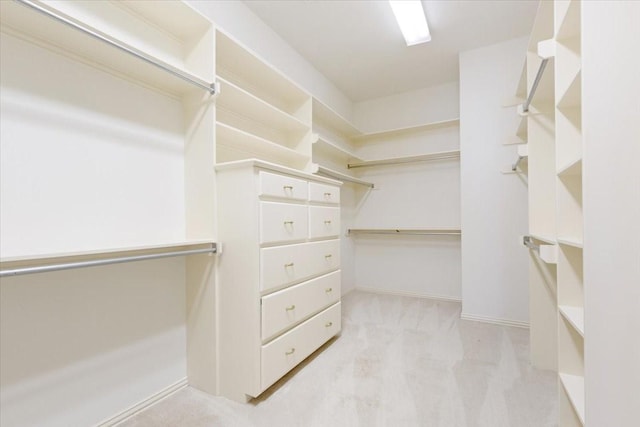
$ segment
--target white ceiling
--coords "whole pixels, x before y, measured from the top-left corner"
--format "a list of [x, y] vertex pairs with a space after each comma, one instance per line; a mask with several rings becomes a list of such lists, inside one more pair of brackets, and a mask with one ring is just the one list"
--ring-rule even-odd
[[458, 53], [529, 34], [531, 30], [539, 0], [422, 0], [433, 39], [430, 43], [407, 47], [386, 0], [244, 0], [247, 6], [354, 102], [365, 100], [458, 80]]

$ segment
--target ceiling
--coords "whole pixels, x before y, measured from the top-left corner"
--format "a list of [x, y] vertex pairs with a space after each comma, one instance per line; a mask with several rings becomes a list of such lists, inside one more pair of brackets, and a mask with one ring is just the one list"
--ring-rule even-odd
[[539, 0], [422, 0], [432, 35], [432, 42], [407, 47], [387, 1], [375, 0], [244, 0], [249, 8], [354, 102], [381, 97], [458, 80], [458, 53], [529, 34], [532, 28]]

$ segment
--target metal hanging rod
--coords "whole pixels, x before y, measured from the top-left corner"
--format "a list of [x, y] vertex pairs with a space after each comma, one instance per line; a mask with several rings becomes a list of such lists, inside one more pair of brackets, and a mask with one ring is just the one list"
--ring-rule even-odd
[[346, 181], [362, 185], [367, 187], [374, 188], [374, 184], [369, 182], [358, 179], [345, 174], [320, 166], [319, 165], [317, 173], [322, 175], [342, 181]]
[[517, 169], [522, 160], [523, 160], [528, 157], [526, 156], [520, 156], [519, 154], [518, 158], [514, 164], [512, 164], [511, 170], [515, 172]]
[[435, 153], [423, 155], [394, 158], [380, 160], [366, 161], [348, 164], [348, 169], [363, 167], [398, 164], [427, 161], [432, 161], [450, 159], [456, 159], [460, 157], [460, 153], [459, 150]]
[[348, 229], [348, 234], [373, 234], [396, 235], [454, 235], [461, 236], [461, 230], [455, 229]]
[[0, 277], [4, 277], [49, 272], [106, 265], [130, 262], [140, 261], [172, 257], [198, 254], [213, 253], [217, 253], [217, 244], [212, 242], [210, 247], [197, 249], [187, 249], [175, 251], [151, 254], [101, 259], [75, 262], [54, 264], [3, 270], [0, 271]]
[[539, 254], [540, 254], [540, 245], [538, 245], [533, 242], [533, 238], [530, 236], [523, 236], [523, 243], [525, 246]]
[[89, 28], [73, 20], [48, 9], [29, 0], [13, 0], [59, 22], [77, 30], [95, 39], [107, 44], [169, 73], [191, 84], [207, 91], [212, 95], [216, 93], [215, 83], [210, 83], [163, 62], [135, 48], [128, 46], [117, 40], [97, 30]]
[[549, 57], [542, 60], [530, 92], [523, 106], [522, 111], [526, 113], [529, 111], [529, 108], [541, 79], [548, 61], [549, 61]]

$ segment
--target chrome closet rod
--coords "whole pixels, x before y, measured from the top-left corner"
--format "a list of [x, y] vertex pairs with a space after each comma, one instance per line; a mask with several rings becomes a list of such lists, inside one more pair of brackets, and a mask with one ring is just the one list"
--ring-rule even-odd
[[57, 271], [114, 264], [163, 258], [198, 254], [213, 253], [217, 253], [217, 243], [212, 243], [210, 248], [191, 249], [153, 254], [122, 257], [94, 260], [55, 264], [31, 267], [27, 267], [3, 270], [0, 271], [0, 277], [13, 276]]
[[512, 165], [512, 171], [516, 171], [520, 163], [526, 156], [518, 156], [518, 157], [517, 161], [513, 164]]
[[397, 235], [403, 234], [408, 235], [461, 235], [461, 230], [448, 230], [444, 229], [440, 230], [436, 229], [390, 229], [348, 229], [348, 234], [374, 234]]
[[533, 238], [530, 236], [523, 236], [523, 244], [530, 249], [538, 253], [539, 255], [540, 251], [540, 246], [533, 243]]
[[193, 85], [206, 90], [211, 94], [215, 94], [215, 83], [209, 83], [199, 78], [186, 73], [165, 63], [160, 62], [153, 57], [137, 49], [127, 46], [103, 33], [97, 31], [86, 27], [82, 25], [43, 7], [29, 0], [13, 0], [70, 27], [80, 31], [93, 38], [108, 44], [120, 50], [144, 61], [177, 77]]
[[523, 105], [523, 112], [529, 112], [529, 107], [532, 101], [538, 86], [543, 74], [549, 58], [547, 58], [542, 60], [530, 92], [527, 99]]

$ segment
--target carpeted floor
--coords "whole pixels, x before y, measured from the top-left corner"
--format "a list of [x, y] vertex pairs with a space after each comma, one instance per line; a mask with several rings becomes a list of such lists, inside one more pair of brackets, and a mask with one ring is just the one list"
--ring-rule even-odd
[[341, 426], [515, 427], [547, 427], [556, 425], [557, 405], [557, 384], [554, 372], [534, 369], [529, 364], [528, 330], [460, 320], [460, 303], [375, 294], [355, 291], [343, 298], [343, 332], [256, 400], [243, 404], [208, 395], [190, 387], [183, 389], [120, 425], [125, 427], [206, 426], [252, 427], [257, 426], [300, 426], [337, 427]]

